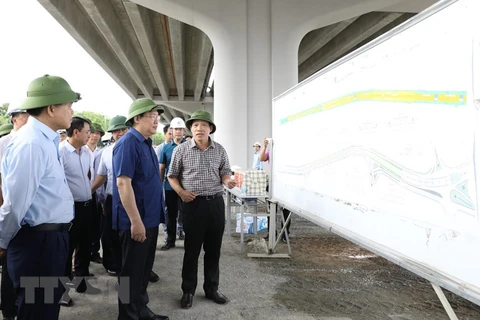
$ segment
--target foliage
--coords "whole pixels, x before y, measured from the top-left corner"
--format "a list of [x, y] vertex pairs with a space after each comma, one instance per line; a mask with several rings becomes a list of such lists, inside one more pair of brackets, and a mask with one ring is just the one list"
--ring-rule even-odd
[[109, 118], [104, 115], [89, 111], [84, 111], [80, 112], [77, 112], [73, 115], [78, 116], [80, 116], [89, 119], [92, 123], [96, 123], [100, 124], [105, 131], [107, 130], [110, 120], [110, 118]]
[[2, 103], [0, 107], [0, 125], [6, 124], [9, 123], [9, 118], [6, 114], [8, 110], [9, 103]]
[[[110, 120], [110, 118], [104, 115], [90, 111], [84, 111], [80, 112], [76, 112], [74, 116], [80, 116], [89, 119], [92, 123], [96, 123], [100, 124], [105, 131], [107, 130]], [[0, 105], [0, 125], [9, 123], [9, 118], [6, 114], [8, 109], [9, 103], [4, 103]], [[156, 133], [151, 137], [153, 141], [153, 145], [158, 145], [164, 142], [165, 138], [162, 133]]]
[[165, 140], [164, 134], [156, 132], [158, 133], [154, 134], [151, 138], [153, 141], [153, 145], [158, 145], [164, 142]]

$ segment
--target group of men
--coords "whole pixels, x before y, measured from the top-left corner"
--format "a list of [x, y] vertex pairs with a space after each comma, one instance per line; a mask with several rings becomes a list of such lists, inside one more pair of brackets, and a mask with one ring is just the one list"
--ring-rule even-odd
[[[203, 289], [207, 298], [221, 305], [229, 301], [219, 290], [219, 260], [225, 221], [224, 187], [231, 188], [235, 187], [227, 154], [224, 148], [209, 137], [217, 129], [208, 111], [197, 111], [185, 123], [180, 118], [171, 123], [173, 140], [164, 146], [159, 159], [152, 146], [151, 136], [156, 133], [162, 109], [149, 98], [136, 99], [130, 106], [127, 117], [117, 116], [113, 118], [107, 131], [111, 132], [114, 142], [102, 150], [92, 149], [103, 133], [87, 119], [73, 115], [72, 104], [80, 99], [80, 94], [73, 91], [67, 81], [60, 77], [46, 75], [32, 81], [28, 87], [26, 100], [11, 117], [14, 128], [3, 154], [1, 167], [3, 204], [0, 209], [0, 255], [5, 261], [1, 278], [8, 276], [18, 309], [6, 318], [15, 319], [58, 319], [61, 300], [67, 305], [73, 304], [60, 280], [68, 276], [77, 292], [96, 293], [100, 291], [88, 283], [89, 263], [96, 248], [91, 211], [98, 201], [103, 203], [102, 209], [105, 220], [102, 239], [104, 267], [119, 278], [119, 288], [128, 288], [128, 297], [119, 298], [118, 319], [169, 319], [153, 312], [148, 306], [147, 284], [151, 278], [160, 224], [167, 208], [167, 242], [169, 249], [175, 246], [177, 213], [182, 206], [185, 253], [182, 270], [182, 296], [179, 302], [182, 308], [191, 308], [197, 284], [198, 259], [202, 246], [205, 252]], [[60, 135], [57, 131], [66, 129], [68, 139], [60, 143]], [[105, 186], [106, 198], [97, 197], [95, 191]], [[25, 285], [34, 279], [33, 298]], [[192, 139], [186, 142], [184, 138], [185, 129], [192, 131]], [[6, 302], [2, 297], [2, 308]]]

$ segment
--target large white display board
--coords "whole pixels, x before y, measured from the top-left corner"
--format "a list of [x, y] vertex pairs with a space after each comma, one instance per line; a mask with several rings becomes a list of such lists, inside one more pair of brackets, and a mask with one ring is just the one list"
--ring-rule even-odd
[[480, 305], [480, 219], [479, 215], [480, 127], [478, 105], [475, 100], [473, 69], [478, 69], [476, 60], [480, 30], [477, 15], [480, 10], [480, 1], [473, 0], [441, 2], [373, 43], [313, 76], [273, 101], [273, 130], [272, 197], [294, 211], [356, 242], [444, 287]]

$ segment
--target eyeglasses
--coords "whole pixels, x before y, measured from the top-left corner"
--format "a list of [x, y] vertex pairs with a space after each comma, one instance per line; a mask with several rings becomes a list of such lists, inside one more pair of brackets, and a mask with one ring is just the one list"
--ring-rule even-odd
[[155, 120], [159, 120], [160, 119], [160, 115], [158, 114], [153, 114], [149, 115], [145, 115], [143, 116], [148, 117], [155, 121]]

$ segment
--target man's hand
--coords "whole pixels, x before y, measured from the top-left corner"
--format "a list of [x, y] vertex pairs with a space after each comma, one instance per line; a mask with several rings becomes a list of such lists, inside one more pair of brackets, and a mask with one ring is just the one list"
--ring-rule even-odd
[[225, 181], [223, 181], [224, 185], [229, 189], [232, 189], [236, 184], [235, 180], [230, 177], [223, 180]]
[[196, 194], [190, 191], [186, 190], [181, 190], [179, 194], [179, 195], [184, 202], [189, 202], [193, 201], [196, 197]]
[[146, 231], [143, 222], [140, 220], [136, 221], [133, 221], [131, 224], [131, 238], [135, 241], [140, 242], [144, 242], [146, 239]]
[[3, 248], [0, 248], [0, 258], [2, 258], [6, 256], [7, 250]]
[[263, 143], [266, 149], [267, 145], [268, 147], [269, 142], [270, 141], [266, 138], [265, 137]]

